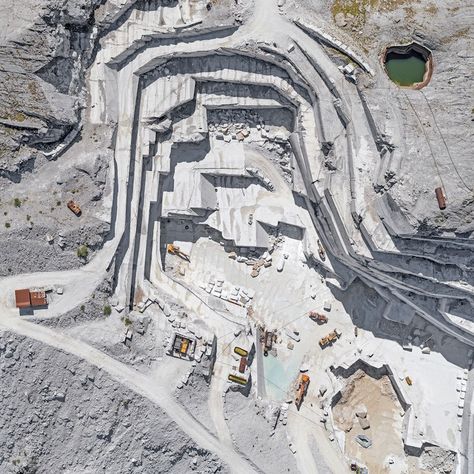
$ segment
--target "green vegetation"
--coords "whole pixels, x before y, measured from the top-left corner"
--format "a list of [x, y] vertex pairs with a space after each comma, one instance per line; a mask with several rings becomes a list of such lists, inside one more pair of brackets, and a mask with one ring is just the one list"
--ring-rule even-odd
[[85, 258], [88, 256], [89, 252], [89, 250], [87, 246], [86, 245], [82, 245], [78, 247], [77, 252], [77, 256], [80, 258]]
[[132, 320], [130, 319], [126, 316], [122, 316], [122, 318], [121, 318], [123, 322], [124, 325], [125, 323], [125, 326], [131, 326], [132, 324]]
[[80, 309], [83, 313], [85, 310], [85, 306], [83, 303], [80, 307]]
[[103, 314], [106, 316], [110, 316], [112, 310], [110, 305], [105, 305], [103, 309]]
[[[359, 28], [365, 25], [367, 18], [371, 10], [376, 11], [392, 11], [405, 5], [411, 3], [412, 0], [334, 0], [331, 7], [332, 16], [335, 18], [337, 14], [341, 14], [349, 20], [351, 25]], [[405, 6], [404, 8], [406, 12], [410, 7]]]
[[5, 226], [7, 229], [11, 227], [11, 224], [9, 222], [5, 222]]
[[21, 208], [22, 202], [19, 198], [14, 198], [14, 201], [13, 202], [15, 207], [19, 208], [20, 206]]
[[61, 201], [57, 201], [56, 204], [58, 206], [62, 205], [61, 204]]
[[31, 216], [30, 215], [26, 215], [26, 220], [29, 221], [31, 220]]

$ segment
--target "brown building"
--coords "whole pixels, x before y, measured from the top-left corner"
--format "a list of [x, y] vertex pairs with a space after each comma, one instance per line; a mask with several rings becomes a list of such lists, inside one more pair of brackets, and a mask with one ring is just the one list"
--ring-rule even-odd
[[44, 306], [48, 305], [47, 304], [47, 299], [46, 295], [44, 291], [31, 291], [28, 289], [20, 289], [15, 291], [16, 307], [21, 309], [26, 308]]
[[27, 289], [20, 289], [15, 291], [16, 307], [21, 309], [22, 308], [27, 308], [31, 306], [30, 293], [31, 292]]

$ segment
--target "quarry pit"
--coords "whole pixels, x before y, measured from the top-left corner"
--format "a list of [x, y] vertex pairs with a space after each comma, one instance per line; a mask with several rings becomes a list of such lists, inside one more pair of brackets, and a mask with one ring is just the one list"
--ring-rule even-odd
[[[10, 75], [1, 72], [7, 106], [0, 106], [0, 240], [5, 251], [0, 257], [0, 361], [6, 383], [2, 391], [0, 472], [15, 473], [54, 466], [55, 472], [215, 472], [322, 473], [327, 472], [468, 473], [474, 470], [473, 371], [474, 352], [473, 167], [463, 142], [472, 138], [469, 88], [465, 83], [470, 59], [462, 1], [434, 6], [423, 0], [415, 11], [409, 2], [365, 2], [363, 11], [350, 0], [311, 2], [304, 0], [118, 0], [67, 2], [60, 8], [49, 0], [28, 0], [19, 19], [6, 14], [5, 39]], [[442, 33], [448, 12], [460, 26], [447, 38]], [[455, 49], [467, 63], [452, 64]], [[28, 58], [19, 45], [34, 48]]]

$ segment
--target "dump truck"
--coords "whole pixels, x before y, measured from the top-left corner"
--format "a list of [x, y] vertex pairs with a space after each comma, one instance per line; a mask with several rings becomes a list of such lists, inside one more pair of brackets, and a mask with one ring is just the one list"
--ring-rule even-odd
[[320, 258], [324, 261], [326, 258], [326, 256], [324, 248], [321, 243], [319, 239], [318, 240], [317, 242], [318, 246], [318, 253]]
[[323, 348], [333, 343], [340, 337], [341, 333], [335, 329], [327, 335], [320, 339], [319, 344], [320, 345], [322, 349]]
[[189, 256], [180, 250], [179, 246], [177, 246], [173, 244], [167, 244], [167, 252], [170, 254], [175, 255], [183, 259], [188, 261], [190, 260]]
[[240, 361], [239, 368], [239, 373], [245, 373], [245, 372], [247, 365], [247, 359], [246, 357], [242, 357]]
[[319, 324], [323, 324], [328, 322], [328, 317], [325, 315], [321, 313], [319, 313], [315, 311], [310, 311], [309, 316], [310, 320], [311, 319]]
[[306, 374], [301, 373], [299, 376], [298, 383], [296, 391], [295, 402], [296, 407], [299, 409], [302, 403], [304, 397], [307, 391], [308, 386], [310, 381], [310, 377]]
[[67, 206], [76, 216], [80, 216], [82, 212], [81, 208], [80, 207], [75, 201], [71, 200], [70, 199], [67, 203]]

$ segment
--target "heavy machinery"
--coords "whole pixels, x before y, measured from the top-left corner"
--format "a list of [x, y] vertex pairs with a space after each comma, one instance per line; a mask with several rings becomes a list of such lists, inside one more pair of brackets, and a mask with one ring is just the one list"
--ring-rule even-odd
[[295, 404], [297, 408], [298, 409], [299, 409], [302, 403], [304, 397], [307, 391], [308, 386], [310, 381], [310, 377], [306, 374], [301, 373], [299, 376], [297, 390], [296, 388]]
[[263, 338], [264, 352], [264, 356], [267, 356], [269, 351], [271, 351], [273, 343], [274, 335], [274, 333], [270, 331], [265, 331]]
[[173, 355], [177, 357], [188, 357], [193, 344], [193, 340], [180, 334], [176, 334], [173, 344]]
[[319, 344], [322, 348], [323, 348], [335, 342], [341, 335], [341, 333], [336, 329], [335, 329], [327, 335], [320, 339]]
[[310, 311], [309, 316], [310, 320], [311, 319], [319, 324], [323, 324], [328, 322], [328, 317], [325, 315], [321, 313], [319, 313], [315, 311]]
[[245, 377], [241, 377], [231, 374], [228, 375], [228, 380], [245, 386], [247, 383], [247, 379], [243, 378]]
[[240, 363], [239, 366], [239, 373], [244, 374], [247, 366], [247, 358], [245, 357], [241, 357]]
[[237, 346], [234, 348], [234, 352], [242, 357], [247, 357], [249, 352], [244, 349]]
[[180, 250], [179, 246], [177, 246], [173, 244], [167, 244], [167, 252], [170, 254], [175, 255], [187, 261], [191, 261], [190, 260], [189, 256]]
[[326, 254], [324, 248], [321, 243], [319, 239], [318, 240], [317, 242], [318, 246], [318, 252], [321, 259], [322, 260], [324, 261], [326, 258]]
[[76, 216], [80, 216], [82, 212], [80, 207], [75, 201], [71, 200], [69, 202], [68, 200], [67, 206]]
[[411, 376], [407, 376], [406, 375], [405, 380], [407, 384], [407, 385], [411, 386], [413, 382], [411, 378], [409, 377]]

